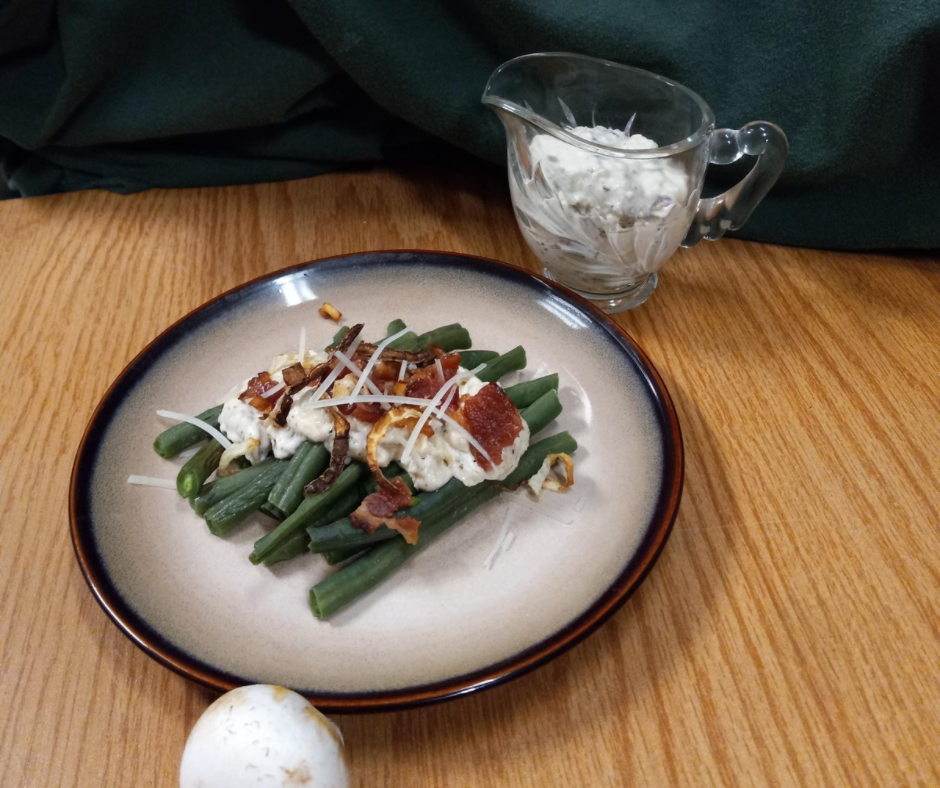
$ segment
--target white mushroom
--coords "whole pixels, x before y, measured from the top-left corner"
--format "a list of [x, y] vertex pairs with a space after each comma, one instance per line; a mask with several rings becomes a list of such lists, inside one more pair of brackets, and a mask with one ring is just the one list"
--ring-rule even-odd
[[180, 788], [347, 788], [348, 772], [344, 757], [342, 736], [338, 728], [300, 695], [282, 687], [267, 685], [253, 685], [236, 689], [220, 697], [202, 715], [191, 732], [184, 751], [180, 771]]

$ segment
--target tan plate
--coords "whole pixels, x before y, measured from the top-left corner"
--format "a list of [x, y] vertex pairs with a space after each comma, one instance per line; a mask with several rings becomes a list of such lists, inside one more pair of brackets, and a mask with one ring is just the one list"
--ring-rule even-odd
[[[249, 682], [292, 686], [327, 711], [376, 711], [439, 701], [492, 686], [536, 668], [579, 642], [612, 615], [641, 583], [662, 550], [677, 513], [683, 480], [683, 451], [676, 411], [661, 379], [639, 346], [607, 317], [570, 291], [515, 267], [470, 256], [418, 251], [361, 253], [304, 264], [243, 285], [209, 302], [164, 331], [125, 368], [96, 409], [75, 459], [70, 496], [71, 532], [79, 564], [97, 600], [121, 630], [149, 655], [184, 676], [223, 691]], [[164, 461], [151, 450], [152, 440], [167, 424], [155, 414], [159, 408], [195, 414], [218, 402], [232, 386], [266, 366], [274, 355], [296, 347], [300, 326], [306, 326], [309, 347], [327, 345], [336, 326], [316, 315], [324, 300], [344, 311], [344, 322], [365, 322], [367, 336], [381, 335], [389, 321], [400, 317], [419, 332], [458, 320], [469, 329], [476, 348], [504, 351], [520, 343], [527, 349], [529, 368], [503, 383], [558, 371], [564, 412], [546, 434], [566, 428], [578, 441], [575, 488], [564, 494], [545, 493], [536, 506], [521, 493], [503, 494], [442, 536], [377, 589], [327, 621], [315, 620], [307, 608], [308, 588], [334, 570], [317, 556], [307, 555], [269, 570], [248, 563], [252, 543], [271, 527], [262, 514], [223, 539], [215, 538], [174, 491], [127, 485], [129, 473], [174, 479], [180, 461]], [[505, 521], [516, 538], [488, 570], [483, 565]]]

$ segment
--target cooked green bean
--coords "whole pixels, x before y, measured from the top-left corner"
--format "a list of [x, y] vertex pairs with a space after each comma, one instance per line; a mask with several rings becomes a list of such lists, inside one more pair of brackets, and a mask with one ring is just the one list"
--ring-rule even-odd
[[[395, 537], [397, 532], [382, 525], [370, 534], [352, 525], [348, 518], [344, 518], [308, 532], [310, 537], [310, 552], [319, 553], [348, 548], [363, 548]], [[451, 479], [438, 490], [422, 494], [419, 502], [407, 511], [407, 515], [418, 519], [423, 524], [426, 519], [438, 516], [442, 510], [450, 507], [456, 499], [474, 491], [481, 486], [468, 487], [456, 479]], [[531, 406], [522, 411], [521, 415], [530, 428], [530, 432], [534, 435], [554, 420], [561, 413], [561, 405], [556, 392], [551, 390]], [[538, 471], [545, 457], [539, 453], [542, 441], [530, 446], [523, 454], [515, 471], [511, 474], [510, 478], [528, 479]], [[508, 481], [481, 483], [512, 486]]]
[[549, 375], [516, 384], [505, 389], [505, 393], [517, 408], [525, 408], [532, 404], [549, 391], [553, 390], [557, 391], [559, 384], [559, 377], [557, 372]]
[[231, 476], [223, 477], [203, 486], [199, 494], [193, 501], [193, 507], [196, 513], [201, 516], [212, 506], [230, 496], [243, 487], [255, 477], [260, 474], [265, 473], [265, 468], [274, 463], [280, 461], [269, 458], [256, 465], [251, 466]]
[[259, 508], [259, 511], [279, 521], [283, 520], [284, 516], [279, 510], [275, 508], [266, 500]]
[[350, 326], [345, 326], [340, 327], [334, 335], [331, 341], [331, 347], [335, 347], [340, 344], [343, 338], [350, 329]]
[[182, 466], [177, 476], [177, 489], [180, 495], [185, 498], [193, 498], [198, 495], [206, 480], [217, 468], [224, 449], [216, 440], [213, 439], [205, 445]]
[[305, 486], [320, 475], [329, 463], [330, 453], [322, 444], [312, 444], [305, 441], [299, 447], [289, 462], [286, 470], [281, 476], [269, 495], [268, 502], [273, 509], [279, 512], [282, 519], [292, 513], [303, 499]]
[[[419, 552], [435, 539], [478, 507], [499, 495], [503, 487], [521, 483], [526, 477], [521, 466], [501, 483], [483, 483], [472, 488], [474, 492], [443, 511], [436, 517], [422, 521], [416, 546], [409, 545], [401, 538], [391, 539], [374, 547], [338, 572], [311, 588], [309, 598], [311, 610], [317, 618], [326, 618], [375, 587], [413, 555]], [[538, 442], [529, 448], [543, 457], [557, 453], [573, 453], [578, 445], [568, 433], [562, 433]]]
[[433, 345], [440, 348], [446, 352], [473, 347], [468, 330], [458, 323], [454, 323], [433, 330], [419, 336], [418, 339], [422, 347]]
[[284, 520], [271, 532], [255, 543], [253, 551], [249, 557], [253, 564], [259, 564], [287, 543], [297, 534], [303, 532], [306, 527], [324, 513], [349, 490], [358, 485], [367, 470], [365, 464], [353, 463], [346, 467], [340, 476], [326, 491], [306, 497], [293, 513]]
[[339, 548], [334, 550], [327, 551], [321, 554], [328, 564], [332, 566], [343, 562], [359, 554], [366, 548], [354, 547], [346, 549]]
[[395, 319], [390, 322], [387, 327], [387, 331], [386, 336], [391, 336], [405, 329], [407, 325], [403, 320], [399, 319]]
[[520, 370], [525, 368], [527, 362], [525, 352], [523, 346], [518, 346], [489, 362], [486, 367], [477, 374], [477, 377], [485, 382], [495, 381], [510, 372]]
[[[180, 422], [159, 434], [154, 441], [153, 448], [158, 455], [166, 459], [173, 458], [182, 451], [206, 439], [208, 435], [205, 431], [198, 427], [185, 422]], [[218, 429], [218, 419], [223, 406], [218, 405], [199, 414], [197, 418]]]
[[[358, 507], [363, 497], [363, 490], [361, 484], [346, 492], [346, 493], [322, 515], [315, 520], [308, 528], [314, 528], [325, 525], [348, 515]], [[272, 553], [262, 562], [265, 566], [269, 567], [277, 563], [288, 560], [308, 552], [309, 537], [306, 531], [300, 531], [280, 548]]]
[[460, 352], [460, 365], [466, 369], [470, 370], [475, 368], [482, 363], [488, 363], [499, 357], [499, 353], [495, 351], [483, 350], [465, 350]]
[[217, 536], [223, 536], [261, 506], [267, 499], [269, 492], [287, 465], [286, 461], [275, 460], [272, 464], [265, 467], [264, 471], [256, 475], [245, 485], [226, 498], [210, 507], [205, 513], [205, 519], [211, 533]]

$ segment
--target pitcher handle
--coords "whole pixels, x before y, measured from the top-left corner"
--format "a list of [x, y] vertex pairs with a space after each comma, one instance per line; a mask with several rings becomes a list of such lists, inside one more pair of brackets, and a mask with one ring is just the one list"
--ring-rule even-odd
[[788, 141], [782, 130], [774, 124], [763, 121], [753, 121], [739, 130], [727, 129], [715, 129], [710, 142], [710, 164], [731, 164], [745, 155], [757, 155], [757, 160], [748, 174], [732, 188], [712, 198], [700, 199], [694, 219], [681, 246], [691, 247], [702, 239], [717, 240], [728, 230], [736, 230], [742, 226], [779, 177], [788, 154]]

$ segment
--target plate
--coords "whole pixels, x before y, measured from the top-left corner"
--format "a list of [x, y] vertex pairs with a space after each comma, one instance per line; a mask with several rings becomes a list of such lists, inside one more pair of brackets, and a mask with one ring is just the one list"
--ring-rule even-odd
[[[331, 712], [394, 709], [452, 698], [517, 677], [571, 648], [611, 616], [640, 584], [664, 547], [678, 509], [683, 477], [683, 453], [677, 414], [661, 379], [641, 348], [606, 316], [571, 291], [513, 266], [469, 256], [431, 252], [367, 252], [312, 262], [247, 283], [212, 300], [164, 331], [129, 364], [109, 389], [91, 419], [74, 463], [70, 496], [71, 534], [80, 567], [95, 597], [118, 627], [147, 654], [180, 674], [221, 691], [249, 683], [279, 684], [296, 689], [318, 706]], [[434, 542], [377, 589], [325, 622], [314, 619], [307, 606], [308, 588], [334, 570], [313, 554], [269, 569], [248, 563], [252, 543], [270, 528], [261, 514], [224, 539], [214, 538], [175, 491], [126, 484], [129, 473], [174, 479], [179, 462], [164, 461], [151, 450], [153, 438], [168, 425], [155, 414], [158, 408], [195, 414], [218, 402], [234, 385], [263, 368], [275, 354], [296, 347], [300, 326], [307, 328], [308, 346], [326, 346], [336, 327], [316, 312], [325, 300], [342, 310], [345, 322], [365, 322], [367, 337], [399, 317], [419, 331], [458, 321], [469, 329], [475, 347], [503, 351], [522, 343], [530, 363], [520, 379], [558, 371], [564, 413], [545, 434], [566, 429], [578, 440], [575, 487], [563, 494], [545, 493], [537, 503], [519, 493], [500, 496]], [[488, 568], [483, 565], [506, 521], [515, 538]]]

